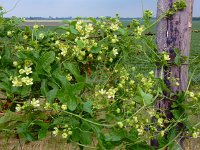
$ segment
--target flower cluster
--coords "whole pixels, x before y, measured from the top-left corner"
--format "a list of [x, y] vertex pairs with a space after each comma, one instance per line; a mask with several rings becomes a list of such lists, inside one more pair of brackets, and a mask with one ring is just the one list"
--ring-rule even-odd
[[162, 54], [163, 60], [168, 61], [170, 60], [169, 54], [166, 52], [162, 52]]
[[198, 129], [194, 127], [193, 126], [193, 130], [194, 130], [192, 134], [193, 139], [194, 138], [198, 138], [200, 135], [200, 129]]
[[20, 74], [16, 77], [10, 79], [12, 79], [12, 83], [14, 87], [19, 87], [25, 85], [32, 85], [33, 83], [33, 78], [29, 77], [28, 74], [29, 76], [32, 72], [32, 67], [31, 69], [32, 62], [28, 60], [26, 61], [25, 62], [25, 66], [22, 70], [21, 66], [17, 64], [19, 63], [15, 61], [14, 60], [13, 65], [16, 67], [21, 68], [18, 72]]
[[63, 104], [61, 105], [57, 103], [50, 104], [49, 102], [46, 102], [43, 107], [45, 111], [54, 111], [55, 112], [66, 111], [68, 108], [67, 104]]
[[75, 28], [79, 31], [81, 35], [85, 35], [84, 34], [88, 35], [92, 33], [94, 29], [94, 27], [92, 23], [87, 23], [81, 20], [78, 20], [76, 24], [76, 27]]
[[34, 98], [28, 102], [26, 101], [27, 102], [23, 102], [23, 105], [17, 104], [15, 110], [16, 108], [17, 113], [18, 112], [22, 111], [29, 107], [36, 108], [40, 107], [40, 101]]
[[60, 133], [58, 132], [61, 132], [61, 135], [63, 139], [67, 139], [71, 134], [72, 136], [72, 131], [70, 127], [67, 125], [65, 125], [64, 128], [60, 129], [58, 127], [54, 127], [54, 129], [52, 133], [55, 137], [56, 136]]

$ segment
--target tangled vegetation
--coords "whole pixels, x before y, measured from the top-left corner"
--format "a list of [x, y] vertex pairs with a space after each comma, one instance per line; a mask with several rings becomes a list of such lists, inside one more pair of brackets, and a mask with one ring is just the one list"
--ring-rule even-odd
[[[53, 31], [44, 31], [42, 26], [35, 25], [33, 28], [19, 26], [24, 21], [15, 18], [5, 19], [2, 10], [0, 21], [0, 90], [4, 92], [6, 96], [6, 100], [1, 100], [0, 105], [1, 116], [0, 119], [0, 133], [6, 138], [17, 137], [32, 141], [44, 139], [50, 133], [54, 136], [60, 136], [65, 139], [69, 143], [75, 143], [82, 147], [86, 147], [98, 149], [111, 149], [118, 147], [129, 149], [151, 149], [149, 142], [152, 139], [158, 139], [160, 149], [167, 147], [174, 148], [179, 146], [177, 141], [181, 136], [188, 137], [192, 136], [196, 138], [199, 134], [198, 124], [194, 125], [190, 124], [190, 116], [198, 112], [200, 108], [198, 101], [200, 100], [200, 94], [187, 91], [183, 93], [177, 94], [178, 100], [173, 101], [173, 92], [168, 98], [172, 100], [173, 104], [172, 111], [174, 118], [169, 121], [161, 109], [155, 107], [156, 101], [162, 100], [165, 96], [162, 91], [168, 89], [162, 80], [162, 76], [154, 78], [154, 71], [140, 72], [133, 60], [145, 59], [156, 67], [158, 63], [162, 66], [167, 65], [170, 59], [167, 52], [157, 53], [157, 49], [153, 37], [148, 37], [143, 33], [151, 26], [149, 21], [152, 16], [152, 11], [145, 11], [144, 16], [144, 22], [139, 20], [133, 20], [129, 27], [123, 27], [119, 19], [119, 15], [114, 18], [102, 18], [98, 20], [91, 18], [87, 21], [84, 21], [79, 18], [73, 21], [67, 22], [65, 26], [59, 27], [57, 32]], [[178, 79], [171, 79], [177, 87], [178, 85]], [[184, 128], [178, 129], [180, 124], [184, 124]], [[94, 145], [93, 140], [96, 141]]]

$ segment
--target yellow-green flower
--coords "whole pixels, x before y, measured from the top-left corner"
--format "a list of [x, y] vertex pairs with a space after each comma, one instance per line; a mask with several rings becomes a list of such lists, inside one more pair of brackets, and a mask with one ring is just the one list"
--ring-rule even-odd
[[113, 31], [115, 31], [119, 29], [119, 28], [118, 24], [111, 23], [113, 24], [110, 25], [110, 29]]
[[118, 122], [117, 125], [121, 128], [123, 128], [123, 123], [122, 122]]
[[19, 72], [19, 74], [24, 74], [25, 72], [25, 70], [24, 69], [20, 69]]
[[62, 138], [66, 139], [68, 136], [68, 134], [66, 133], [62, 133]]
[[22, 84], [22, 79], [18, 77], [14, 77], [14, 80], [13, 78], [12, 83], [14, 87], [18, 87], [22, 86], [23, 82]]
[[23, 83], [25, 83], [27, 85], [32, 85], [33, 83], [33, 79], [28, 77], [29, 76], [25, 77], [24, 77], [21, 79]]
[[112, 52], [114, 56], [118, 55], [118, 50], [115, 48], [113, 48]]
[[24, 68], [26, 75], [28, 75], [32, 73], [32, 68], [30, 67], [25, 67], [25, 70]]
[[51, 109], [51, 104], [47, 102], [48, 103], [45, 103], [44, 109], [47, 110]]
[[16, 108], [16, 112], [18, 112], [22, 110], [22, 109], [21, 105], [17, 104], [15, 110]]
[[140, 26], [140, 28], [138, 25], [137, 29], [137, 33], [140, 37], [141, 35], [144, 30], [144, 26]]
[[67, 74], [66, 78], [69, 82], [70, 81], [74, 78], [69, 74]]
[[35, 25], [34, 24], [33, 29], [35, 29], [35, 30], [39, 28], [39, 26], [37, 25]]
[[46, 36], [42, 33], [40, 33], [39, 36], [40, 39], [42, 39]]
[[55, 136], [57, 136], [59, 132], [59, 129], [56, 127], [54, 127], [54, 131], [51, 133]]
[[7, 34], [7, 36], [12, 36], [13, 32], [14, 31], [8, 31]]
[[63, 104], [61, 107], [61, 109], [65, 111], [66, 109], [67, 111], [67, 105]]
[[40, 105], [40, 101], [35, 99], [34, 97], [31, 101], [31, 105], [34, 107], [39, 107]]
[[199, 134], [199, 132], [193, 132], [192, 137], [194, 138], [198, 138]]
[[28, 38], [27, 34], [26, 36], [25, 34], [23, 37], [24, 40], [27, 40]]

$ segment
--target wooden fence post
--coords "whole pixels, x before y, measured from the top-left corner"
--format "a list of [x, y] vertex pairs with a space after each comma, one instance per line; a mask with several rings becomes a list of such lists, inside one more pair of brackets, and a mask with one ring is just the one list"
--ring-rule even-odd
[[[193, 4], [193, 0], [185, 0], [187, 7], [184, 9], [175, 13], [175, 14], [168, 17], [164, 18], [158, 22], [157, 27], [157, 42], [158, 52], [162, 54], [163, 51], [168, 53], [170, 58], [169, 63], [169, 65], [163, 67], [163, 69], [162, 69], [158, 67], [157, 70], [156, 75], [158, 76], [162, 75], [164, 81], [170, 90], [170, 93], [166, 92], [164, 93], [168, 98], [171, 92], [172, 93], [176, 94], [184, 91], [187, 89], [188, 81], [188, 60], [183, 63], [179, 65], [174, 64], [175, 60], [177, 53], [176, 55], [175, 49], [179, 50], [179, 55], [189, 57], [190, 45], [191, 38], [192, 16]], [[173, 7], [173, 3], [177, 1], [178, 0], [158, 0], [157, 5], [157, 16], [158, 18], [164, 14], [168, 10]], [[161, 101], [157, 101], [157, 107], [164, 111], [165, 114], [168, 119], [170, 119], [173, 117], [170, 111], [172, 103], [169, 99], [166, 98]], [[152, 146], [153, 144], [155, 148], [158, 146], [156, 141], [152, 140]], [[173, 81], [170, 79], [177, 79], [178, 77], [178, 84], [175, 85]], [[174, 100], [176, 100], [176, 97], [173, 97]]]

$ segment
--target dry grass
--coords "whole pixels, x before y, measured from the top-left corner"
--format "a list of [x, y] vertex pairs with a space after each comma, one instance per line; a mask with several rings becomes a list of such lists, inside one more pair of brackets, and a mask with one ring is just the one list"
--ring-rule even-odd
[[[7, 143], [1, 142], [4, 140], [0, 140], [0, 150], [79, 150], [79, 149], [78, 145], [74, 144], [67, 144], [63, 139], [59, 138], [48, 138], [42, 141], [39, 141], [30, 143], [26, 143], [22, 141], [21, 140], [21, 145], [20, 142], [18, 140], [14, 139], [11, 140]], [[185, 141], [185, 145], [184, 143], [185, 149], [183, 150], [200, 150], [200, 138], [198, 139], [190, 139]], [[84, 150], [89, 150], [89, 148], [85, 148]], [[121, 149], [117, 149], [115, 150], [119, 150]]]
[[78, 146], [74, 144], [67, 144], [63, 139], [59, 138], [48, 138], [42, 141], [33, 142], [29, 143], [25, 143], [24, 141], [20, 141], [15, 139], [10, 140], [7, 142], [2, 142], [2, 139], [0, 145], [0, 150], [79, 150]]
[[25, 22], [21, 25], [24, 26], [34, 26], [35, 24], [40, 25], [42, 25], [50, 27], [57, 27], [65, 24], [64, 23], [62, 20], [29, 20]]

